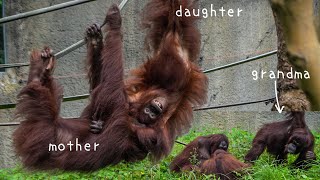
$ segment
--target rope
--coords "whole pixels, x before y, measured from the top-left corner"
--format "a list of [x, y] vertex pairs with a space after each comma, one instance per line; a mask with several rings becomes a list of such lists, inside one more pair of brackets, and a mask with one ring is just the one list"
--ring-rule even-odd
[[[55, 57], [58, 59], [68, 54], [76, 49], [77, 49], [82, 46], [86, 44], [86, 40], [84, 39], [82, 40], [81, 40], [75, 43], [61, 51], [55, 54]], [[124, 0], [120, 3], [119, 8], [121, 11], [126, 4], [128, 0]], [[101, 26], [102, 27], [104, 24]], [[1, 65], [0, 67], [1, 69]]]
[[[0, 24], [1, 24], [21, 19], [38, 15], [70, 7], [90, 2], [96, 0], [76, 0], [68, 2], [59, 4], [48, 7], [35, 10], [24, 13], [21, 13], [16, 15], [5, 17], [0, 19]], [[227, 68], [242, 64], [263, 58], [277, 53], [277, 49], [263, 54], [242, 60], [222, 66], [202, 71], [205, 73], [208, 73]], [[85, 38], [75, 43], [54, 55], [58, 59], [66, 55], [82, 46], [86, 43]], [[211, 109], [215, 109], [229, 107], [238, 106], [257, 103], [274, 101], [275, 98], [265, 100], [257, 101], [242, 103], [228, 105], [218, 106], [206, 107], [202, 108], [194, 109], [194, 111], [198, 111]], [[73, 101], [78, 100], [89, 98], [89, 94], [83, 94], [85, 95], [80, 95], [63, 98], [63, 102]], [[0, 65], [0, 68], [11, 68], [18, 67], [29, 66], [29, 63], [14, 63], [10, 64], [4, 64]], [[0, 105], [0, 109], [14, 108], [17, 104], [11, 103], [9, 104]], [[20, 122], [11, 122], [7, 123], [0, 123], [0, 126], [16, 126], [20, 124]], [[120, 10], [124, 7], [128, 0], [124, 0], [120, 3], [119, 8]], [[175, 142], [182, 145], [187, 146], [187, 144], [176, 140]]]
[[[272, 55], [276, 53], [278, 51], [276, 50], [269, 52], [243, 60], [233, 63], [218, 67], [210, 69], [204, 71], [202, 72], [207, 73], [223, 69], [238, 65], [255, 60]], [[208, 107], [195, 109], [195, 111], [197, 111], [209, 109], [215, 109], [229, 107], [245, 105], [250, 104], [263, 102], [270, 101], [271, 99], [266, 99], [268, 100], [257, 101], [242, 103], [227, 105], [218, 106], [212, 107]], [[0, 105], [0, 109], [3, 109], [14, 108], [16, 104], [10, 103], [12, 104], [4, 104]], [[84, 95], [73, 96], [76, 97], [73, 99], [78, 100], [77, 98], [84, 99], [90, 96], [88, 94], [84, 94]], [[66, 100], [63, 102], [68, 101], [72, 101], [73, 98], [65, 98], [68, 99], [72, 99], [70, 100]], [[126, 3], [127, 0], [125, 0], [121, 3]], [[0, 64], [0, 68], [2, 67]], [[274, 98], [272, 98], [273, 101]]]
[[[260, 103], [265, 102], [267, 104], [268, 104], [274, 101], [275, 98], [272, 98], [268, 99], [256, 101], [241, 103], [226, 105], [218, 106], [214, 106], [199, 108], [194, 109], [194, 111], [199, 111], [213, 109], [223, 108], [236, 106], [240, 106], [244, 105]], [[73, 101], [83, 99], [85, 99], [89, 97], [89, 94], [83, 94], [85, 95], [72, 96], [64, 98], [63, 97], [63, 102]], [[11, 106], [8, 108], [14, 108], [16, 104], [5, 104], [7, 105], [0, 105], [0, 109], [7, 109], [9, 105]], [[0, 126], [9, 126], [8, 123], [0, 123]], [[13, 125], [18, 125], [17, 122], [12, 122], [15, 124]]]
[[1, 24], [17, 20], [22, 19], [29, 17], [38, 15], [54, 11], [70, 7], [94, 1], [97, 1], [95, 0], [73, 0], [75, 1], [70, 1], [68, 2], [55, 5], [43, 8], [42, 8], [27, 12], [14, 15], [5, 17], [0, 19], [0, 24]]
[[[78, 100], [87, 99], [89, 96], [89, 94], [85, 94], [81, 95], [71, 96], [65, 97], [63, 98], [63, 102], [75, 101]], [[15, 108], [16, 104], [17, 103], [10, 103], [6, 104], [1, 104], [0, 106], [0, 110], [3, 109]]]
[[85, 94], [81, 95], [71, 96], [63, 98], [63, 102], [75, 101], [78, 100], [87, 99], [89, 96], [89, 94]]
[[[199, 108], [195, 108], [194, 111], [198, 111], [211, 109], [228, 108], [226, 107], [240, 106], [244, 105], [253, 104], [264, 102], [267, 104], [274, 101], [275, 98], [270, 98], [268, 99], [255, 101], [240, 103], [226, 105], [216, 106], [212, 106]], [[75, 101], [78, 100], [86, 99], [91, 95], [89, 94], [85, 94], [81, 95], [71, 96], [63, 98], [63, 102]], [[6, 109], [13, 108], [17, 105], [14, 103], [10, 103], [8, 104], [0, 104], [0, 109]]]
[[178, 144], [180, 144], [186, 146], [187, 146], [187, 144], [176, 140], [175, 142]]
[[[7, 17], [0, 19], [0, 24], [36, 15], [64, 8], [95, 0], [76, 0], [65, 3], [60, 4], [46, 8], [44, 8], [29, 12]], [[227, 68], [242, 64], [263, 58], [277, 53], [277, 50], [272, 51], [239, 61], [222, 66], [202, 71], [205, 73], [208, 73]], [[269, 102], [274, 100], [274, 98], [269, 99], [257, 101], [241, 103], [227, 105], [217, 106], [206, 107], [194, 109], [194, 111], [198, 111], [211, 109], [215, 109], [229, 107], [238, 106], [257, 103], [265, 102], [269, 103]], [[69, 53], [82, 46], [87, 42], [83, 39], [70, 46], [54, 55], [58, 59]], [[80, 95], [67, 97], [63, 98], [63, 102], [73, 101], [88, 98], [90, 94], [83, 94], [85, 95]], [[27, 66], [30, 64], [28, 63], [14, 63], [10, 64], [4, 64], [0, 65], [0, 68], [9, 68]], [[14, 108], [17, 104], [12, 103], [0, 105], [0, 109]], [[18, 125], [20, 122], [14, 122], [10, 123], [0, 123], [0, 126], [11, 126]], [[124, 7], [128, 0], [124, 0], [119, 4], [120, 11]], [[177, 141], [175, 141], [179, 144], [185, 145], [187, 144]]]
[[[16, 126], [20, 125], [20, 122], [10, 122], [6, 123], [0, 123], [0, 126]], [[180, 144], [186, 146], [187, 146], [187, 144], [176, 140], [175, 142], [178, 144]]]
[[205, 73], [208, 73], [227, 68], [235, 66], [249, 62], [260, 59], [266, 57], [273, 55], [277, 53], [277, 50], [275, 50], [262, 54], [249, 58], [244, 59], [236, 62], [225, 65], [218, 67], [202, 71]]
[[[206, 70], [202, 71], [205, 73], [208, 73], [223, 69], [238, 65], [252, 61], [269, 56], [273, 55], [273, 54], [277, 53], [277, 50], [276, 50], [265, 53], [247, 59], [238, 61], [239, 62], [232, 63], [222, 66]], [[14, 64], [7, 64], [0, 65], [0, 68], [12, 67], [28, 66], [30, 64], [26, 63], [18, 63]], [[4, 109], [13, 108], [15, 107], [15, 104], [11, 103], [12, 104], [0, 104], [0, 109]], [[243, 103], [230, 105], [226, 105], [222, 106], [212, 107], [212, 109], [224, 108], [225, 107], [230, 107], [238, 105], [244, 105], [249, 103], [250, 105], [250, 102], [246, 103]], [[68, 51], [63, 50], [55, 55], [56, 56], [61, 56], [63, 54], [67, 52]], [[83, 96], [88, 97], [88, 95], [86, 94], [84, 95], [80, 95], [77, 97]], [[124, 0], [120, 5], [123, 3], [126, 3], [127, 0]], [[202, 110], [200, 109], [195, 109], [195, 111]], [[73, 45], [68, 48], [70, 48], [74, 47], [74, 45]], [[259, 102], [261, 101], [256, 101]], [[77, 46], [76, 44], [75, 46]], [[58, 54], [60, 53], [60, 55]]]
[[194, 109], [194, 111], [199, 111], [213, 109], [225, 108], [229, 107], [240, 106], [244, 105], [253, 104], [265, 102], [267, 104], [272, 103], [270, 102], [274, 102], [275, 98], [270, 98], [268, 99], [256, 101], [255, 101], [240, 103], [225, 105], [217, 106], [213, 106], [198, 108]]
[[[85, 38], [73, 44], [57, 53], [53, 56], [55, 56], [57, 60], [58, 59], [66, 55], [82, 46], [86, 44]], [[29, 63], [15, 63], [11, 64], [2, 64], [1, 63], [0, 68], [11, 68], [18, 67], [29, 66]], [[123, 8], [128, 1], [129, 0], [124, 0], [120, 3], [119, 8], [121, 10]], [[95, 1], [93, 0], [85, 0], [88, 1]]]
[[20, 122], [9, 122], [7, 123], [0, 123], [0, 127], [3, 126], [16, 126], [20, 124]]
[[[205, 73], [208, 73], [227, 68], [242, 64], [256, 60], [273, 55], [277, 53], [277, 50], [275, 50], [262, 54], [249, 58], [225, 65], [218, 67], [202, 71]], [[55, 55], [57, 59], [78, 48], [79, 45], [82, 46], [82, 41], [80, 41], [72, 45], [56, 54]], [[0, 64], [0, 68], [12, 68], [16, 67], [29, 66], [29, 63], [13, 63], [11, 64]]]
[[[0, 126], [16, 126], [20, 125], [20, 122], [10, 122], [6, 123], [0, 123]], [[187, 146], [187, 144], [176, 140], [175, 142], [178, 144], [180, 144], [186, 146]]]
[[18, 67], [29, 66], [29, 63], [13, 63], [9, 64], [0, 64], [0, 68], [6, 68], [4, 69], [9, 68], [13, 68]]

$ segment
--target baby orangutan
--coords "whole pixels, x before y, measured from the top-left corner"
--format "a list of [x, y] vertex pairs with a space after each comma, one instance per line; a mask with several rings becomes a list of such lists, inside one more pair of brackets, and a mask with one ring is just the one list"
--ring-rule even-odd
[[198, 137], [193, 141], [187, 145], [183, 151], [174, 159], [170, 165], [170, 170], [176, 172], [186, 171], [190, 171], [194, 170], [200, 173], [209, 174], [214, 174], [217, 178], [224, 179], [236, 179], [237, 175], [233, 172], [241, 172], [245, 168], [249, 167], [249, 165], [237, 160], [234, 156], [227, 152], [229, 142], [226, 136], [222, 134], [212, 134], [214, 135], [202, 136]]

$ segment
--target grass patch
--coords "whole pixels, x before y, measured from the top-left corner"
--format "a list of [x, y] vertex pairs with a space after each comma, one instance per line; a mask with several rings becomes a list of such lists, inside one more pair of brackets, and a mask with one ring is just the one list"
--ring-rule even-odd
[[[89, 179], [156, 179], [183, 179], [187, 180], [200, 179], [214, 179], [214, 175], [198, 175], [192, 172], [184, 173], [180, 174], [172, 173], [168, 170], [169, 165], [172, 160], [185, 146], [176, 143], [172, 152], [169, 156], [157, 164], [153, 164], [149, 161], [147, 159], [143, 161], [134, 163], [121, 163], [115, 166], [106, 167], [98, 171], [86, 173], [80, 172], [65, 172], [56, 170], [54, 171], [36, 171], [32, 172], [24, 170], [20, 165], [14, 168], [0, 170], [0, 179], [48, 179], [53, 180], [57, 179], [61, 180], [78, 179], [82, 180]], [[274, 165], [274, 158], [266, 153], [264, 153], [256, 163], [242, 179], [248, 180], [257, 179], [276, 180], [285, 179], [289, 180], [304, 179], [311, 179], [316, 180], [320, 179], [320, 133], [314, 133], [316, 140], [316, 144], [315, 151], [317, 155], [317, 160], [311, 169], [307, 170], [308, 171], [291, 169], [286, 165], [278, 166]], [[179, 141], [187, 143], [191, 141], [197, 136], [218, 133], [225, 133], [228, 137], [230, 141], [229, 151], [238, 158], [242, 160], [247, 151], [249, 150], [254, 134], [238, 129], [234, 129], [229, 132], [222, 132], [218, 130], [214, 130], [204, 130], [200, 132], [198, 131], [192, 130], [184, 136], [178, 139]], [[289, 163], [293, 162], [296, 157], [297, 156], [289, 155]]]

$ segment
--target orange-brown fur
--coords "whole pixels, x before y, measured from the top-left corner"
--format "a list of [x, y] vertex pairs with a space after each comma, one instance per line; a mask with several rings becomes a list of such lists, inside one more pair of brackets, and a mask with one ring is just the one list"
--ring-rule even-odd
[[[192, 106], [201, 105], [206, 102], [207, 78], [194, 63], [198, 59], [200, 36], [195, 24], [195, 18], [184, 18], [178, 19], [171, 13], [163, 14], [163, 9], [171, 12], [178, 8], [175, 0], [151, 0], [145, 9], [151, 19], [143, 19], [152, 26], [147, 27], [147, 43], [153, 49], [149, 51], [150, 57], [142, 66], [133, 71], [128, 79], [124, 81], [123, 68], [121, 20], [117, 6], [111, 6], [106, 18], [107, 26], [104, 42], [89, 38], [87, 46], [88, 50], [87, 56], [88, 72], [91, 94], [89, 103], [83, 112], [80, 118], [72, 119], [64, 119], [59, 116], [59, 111], [62, 94], [62, 89], [50, 75], [42, 77], [41, 70], [44, 66], [39, 52], [34, 51], [31, 59], [31, 63], [30, 72], [34, 70], [39, 73], [30, 74], [28, 83], [18, 95], [17, 116], [24, 120], [14, 134], [14, 143], [17, 153], [26, 167], [40, 169], [48, 169], [57, 168], [69, 170], [94, 170], [112, 164], [116, 164], [122, 161], [135, 161], [143, 159], [150, 153], [153, 160], [158, 160], [169, 154], [171, 150], [176, 137], [189, 128], [192, 120]], [[168, 104], [162, 115], [144, 125], [136, 121], [141, 118], [141, 108], [150, 102], [154, 98], [159, 96], [164, 97]], [[78, 151], [48, 152], [48, 144], [53, 143], [57, 144], [61, 143], [74, 142], [75, 138], [79, 138], [79, 143], [99, 143], [98, 151]], [[100, 134], [92, 134], [89, 130], [90, 123], [97, 120], [101, 120], [105, 123]], [[159, 26], [161, 30], [156, 33], [158, 20], [171, 23], [163, 23]], [[184, 5], [188, 0], [182, 0]], [[35, 80], [40, 77], [40, 81]]]
[[[218, 145], [219, 147], [220, 142], [224, 141], [228, 143], [228, 140], [226, 136], [222, 134], [215, 134], [211, 135], [205, 136], [200, 136], [188, 144], [180, 154], [174, 158], [170, 165], [170, 170], [175, 172], [179, 172], [182, 170], [190, 169], [195, 165], [205, 158], [209, 158], [208, 157], [204, 157], [200, 149], [201, 148], [199, 142], [201, 140], [206, 142], [203, 142], [209, 145], [207, 146], [211, 149], [209, 150], [213, 152], [218, 149], [219, 149]], [[190, 159], [192, 155], [195, 159]]]
[[237, 173], [243, 173], [244, 169], [250, 167], [250, 165], [242, 162], [240, 161], [235, 157], [231, 154], [223, 150], [217, 149], [212, 155], [210, 159], [203, 161], [201, 165], [200, 166], [200, 172], [207, 174], [215, 174], [215, 177], [224, 180], [238, 179], [236, 172]]
[[271, 154], [275, 156], [277, 163], [282, 163], [286, 161], [288, 152], [286, 147], [293, 141], [299, 141], [300, 145], [297, 145], [297, 151], [294, 153], [299, 155], [295, 161], [294, 160], [293, 166], [300, 168], [305, 168], [305, 169], [310, 167], [308, 163], [309, 160], [315, 160], [316, 157], [314, 151], [314, 137], [307, 125], [305, 121], [305, 112], [289, 112], [286, 120], [278, 122], [269, 123], [264, 125], [257, 133], [252, 143], [252, 148], [248, 152], [245, 157], [245, 161], [252, 162], [258, 159], [265, 149]]
[[[222, 134], [214, 134], [212, 135], [204, 136], [200, 136], [187, 145], [183, 151], [177, 156], [173, 160], [170, 165], [170, 170], [175, 172], [188, 171], [195, 171], [200, 173], [209, 174], [214, 174], [217, 178], [224, 179], [237, 179], [235, 172], [239, 172], [241, 173], [243, 169], [249, 167], [249, 165], [238, 160], [234, 156], [227, 152], [227, 147], [229, 143], [227, 137]], [[224, 148], [220, 147], [221, 142], [225, 141], [228, 144]]]

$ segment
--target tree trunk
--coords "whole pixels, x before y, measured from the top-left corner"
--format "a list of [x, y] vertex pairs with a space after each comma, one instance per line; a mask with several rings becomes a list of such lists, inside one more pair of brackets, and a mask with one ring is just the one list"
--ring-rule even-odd
[[[300, 88], [304, 91], [311, 104], [311, 109], [315, 111], [320, 110], [320, 47], [314, 22], [313, 9], [313, 0], [271, 0], [272, 8], [281, 24], [283, 29], [283, 36], [287, 46], [287, 53], [289, 61], [297, 71], [301, 72], [308, 71], [310, 75], [311, 79], [304, 79], [299, 80], [299, 84]], [[294, 98], [299, 98], [300, 94]]]
[[[284, 106], [284, 111], [301, 111], [310, 110], [310, 104], [306, 96], [303, 91], [299, 88], [298, 83], [298, 81], [294, 79], [284, 78], [280, 77], [277, 82], [279, 102], [280, 106]], [[281, 25], [279, 20], [275, 12], [273, 10], [273, 14], [276, 26], [278, 42], [278, 50], [277, 54], [278, 60], [277, 70], [278, 70], [285, 73], [283, 74], [286, 74], [291, 70], [292, 66], [289, 62], [287, 54], [287, 49], [286, 44], [284, 38], [282, 25]], [[272, 109], [274, 111], [276, 110], [275, 106], [277, 103], [276, 101]]]

